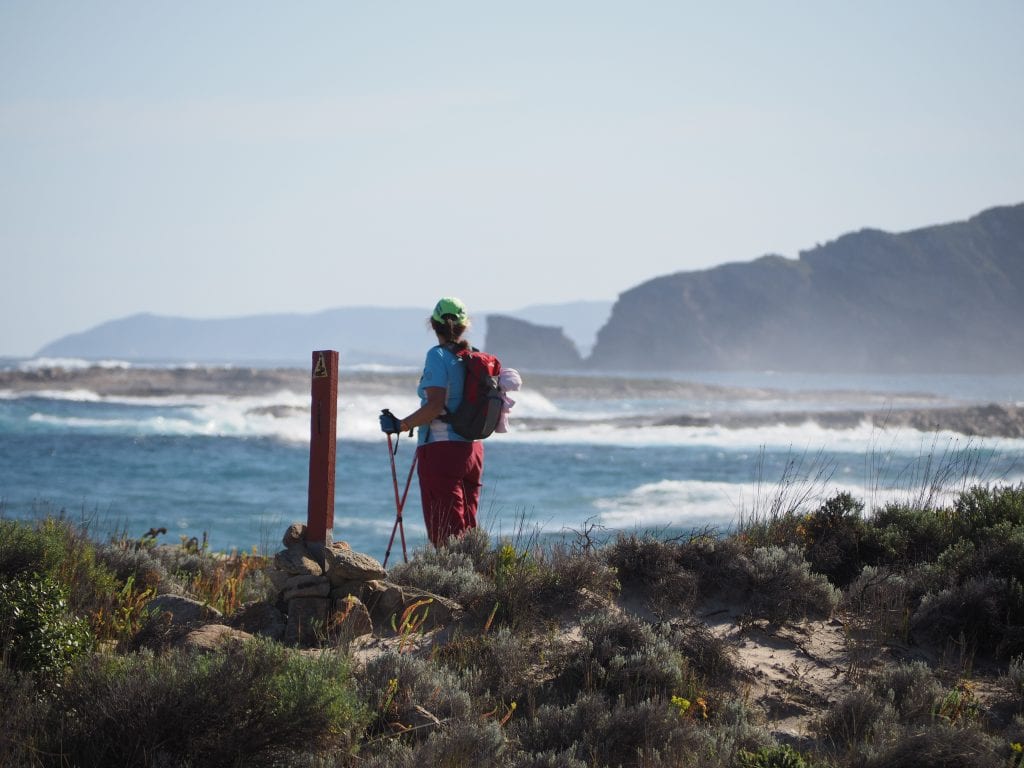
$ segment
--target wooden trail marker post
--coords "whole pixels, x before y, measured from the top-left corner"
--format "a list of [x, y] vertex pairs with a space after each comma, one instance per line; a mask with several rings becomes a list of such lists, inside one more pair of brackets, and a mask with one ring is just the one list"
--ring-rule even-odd
[[339, 353], [332, 349], [312, 352], [311, 405], [311, 429], [306, 543], [309, 550], [323, 566], [326, 548], [331, 543], [334, 514], [338, 379]]

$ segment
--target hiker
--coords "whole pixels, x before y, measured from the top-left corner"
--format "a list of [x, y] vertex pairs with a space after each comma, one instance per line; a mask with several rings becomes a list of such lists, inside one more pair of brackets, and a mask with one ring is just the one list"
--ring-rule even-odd
[[471, 348], [463, 336], [470, 324], [465, 304], [455, 297], [444, 297], [437, 302], [429, 321], [438, 341], [427, 353], [417, 391], [422, 406], [402, 420], [385, 411], [380, 417], [381, 430], [386, 433], [402, 433], [418, 427], [417, 469], [425, 523], [429, 539], [436, 548], [442, 546], [453, 536], [460, 536], [467, 530], [477, 526], [477, 509], [482, 482], [484, 452], [481, 440], [470, 440], [457, 433], [450, 424], [440, 418], [445, 413], [454, 413], [462, 400], [465, 375], [462, 361], [457, 353]]

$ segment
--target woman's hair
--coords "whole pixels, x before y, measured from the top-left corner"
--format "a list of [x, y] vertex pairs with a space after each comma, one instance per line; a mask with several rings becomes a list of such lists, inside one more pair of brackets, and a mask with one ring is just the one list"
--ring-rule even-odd
[[442, 316], [443, 322], [439, 322], [432, 317], [429, 320], [431, 326], [435, 333], [443, 340], [445, 344], [453, 345], [458, 349], [469, 349], [469, 343], [461, 337], [467, 328], [467, 325], [457, 321], [454, 315], [446, 314]]

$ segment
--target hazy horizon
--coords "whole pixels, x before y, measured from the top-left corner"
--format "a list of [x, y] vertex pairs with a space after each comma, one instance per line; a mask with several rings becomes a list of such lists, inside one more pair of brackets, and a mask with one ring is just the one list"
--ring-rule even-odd
[[266, 2], [145, 6], [108, 1], [56, 7], [16, 0], [0, 6], [0, 249], [5, 300], [0, 311], [0, 356], [26, 356], [62, 336], [136, 313], [209, 318], [312, 312], [343, 306], [429, 307], [439, 294], [459, 294], [472, 308], [494, 311], [583, 300], [614, 301], [617, 294], [654, 277], [777, 253], [787, 257], [866, 226], [896, 233], [967, 218], [985, 209], [1024, 200], [1024, 101], [1014, 97], [1024, 78], [1024, 6], [1018, 2], [833, 6], [743, 3], [726, 8], [662, 2], [626, 7], [608, 3], [523, 4], [499, 8], [468, 3], [361, 5], [315, 2], [287, 8]]

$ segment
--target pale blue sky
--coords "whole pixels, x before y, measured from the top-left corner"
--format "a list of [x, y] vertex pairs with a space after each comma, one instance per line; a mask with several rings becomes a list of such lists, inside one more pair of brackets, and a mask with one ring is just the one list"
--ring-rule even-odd
[[896, 231], [967, 217], [985, 208], [1024, 200], [1024, 2], [520, 2], [63, 2], [0, 0], [0, 355], [27, 355], [59, 336], [140, 311], [196, 317], [311, 311], [343, 305], [424, 306], [445, 292], [460, 295], [472, 308], [503, 310], [539, 303], [608, 298], [652, 277], [775, 253], [788, 256], [866, 225]]

